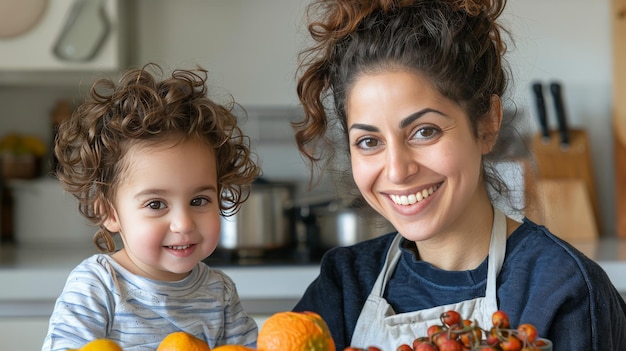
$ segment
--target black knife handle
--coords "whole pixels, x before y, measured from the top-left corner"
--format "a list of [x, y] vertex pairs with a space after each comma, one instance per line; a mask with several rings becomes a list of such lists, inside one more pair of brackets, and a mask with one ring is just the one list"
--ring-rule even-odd
[[542, 134], [542, 139], [546, 140], [550, 138], [550, 134], [548, 126], [546, 110], [542, 84], [538, 82], [532, 83], [532, 89], [534, 93], [535, 97], [537, 112]]
[[550, 84], [550, 88], [554, 102], [555, 109], [559, 127], [559, 131], [561, 139], [561, 144], [565, 146], [569, 146], [569, 138], [567, 121], [564, 104], [563, 102], [561, 85], [555, 81]]

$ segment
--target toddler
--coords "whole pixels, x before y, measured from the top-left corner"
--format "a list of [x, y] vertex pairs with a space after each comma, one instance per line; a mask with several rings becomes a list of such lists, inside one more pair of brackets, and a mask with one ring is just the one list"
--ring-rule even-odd
[[[211, 348], [225, 344], [238, 344], [255, 347], [258, 327], [242, 308], [235, 285], [223, 272], [208, 267], [202, 261], [216, 249], [220, 233], [220, 216], [235, 213], [248, 196], [251, 183], [261, 172], [252, 157], [247, 138], [243, 135], [232, 112], [232, 105], [219, 105], [207, 97], [207, 72], [203, 69], [175, 71], [163, 81], [156, 80], [161, 68], [154, 64], [125, 72], [117, 85], [109, 79], [98, 80], [91, 88], [89, 99], [76, 109], [72, 117], [59, 126], [54, 151], [58, 163], [56, 175], [65, 189], [78, 199], [80, 213], [99, 227], [93, 241], [101, 252], [85, 260], [71, 272], [52, 314], [42, 351], [76, 349], [94, 339], [105, 338], [115, 341], [126, 351], [155, 350], [167, 334], [183, 330], [206, 341]], [[119, 233], [124, 247], [116, 251], [113, 236]]]

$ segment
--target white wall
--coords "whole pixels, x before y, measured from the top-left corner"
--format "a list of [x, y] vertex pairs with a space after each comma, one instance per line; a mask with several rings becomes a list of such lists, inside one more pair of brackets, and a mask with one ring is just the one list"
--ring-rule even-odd
[[136, 62], [156, 62], [174, 68], [194, 66], [198, 64], [209, 70], [215, 86], [226, 88], [239, 102], [249, 106], [253, 105], [274, 106], [297, 104], [295, 89], [295, 75], [298, 47], [303, 34], [301, 27], [305, 1], [301, 0], [223, 0], [201, 1], [138, 0]]

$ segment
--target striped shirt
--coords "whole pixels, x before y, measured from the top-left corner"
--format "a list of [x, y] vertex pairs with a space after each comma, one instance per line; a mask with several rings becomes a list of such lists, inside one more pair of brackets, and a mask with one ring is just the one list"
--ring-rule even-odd
[[85, 260], [72, 271], [61, 294], [57, 300], [50, 320], [48, 333], [41, 351], [77, 349], [88, 342], [98, 338], [105, 338], [115, 341], [126, 351], [155, 350], [163, 338], [171, 332], [185, 331], [206, 341], [211, 348], [225, 344], [237, 344], [256, 347], [257, 323], [243, 311], [234, 282], [223, 272], [209, 267], [203, 263], [199, 263], [186, 278], [175, 282], [158, 281], [135, 275], [123, 268], [108, 255], [98, 254]]

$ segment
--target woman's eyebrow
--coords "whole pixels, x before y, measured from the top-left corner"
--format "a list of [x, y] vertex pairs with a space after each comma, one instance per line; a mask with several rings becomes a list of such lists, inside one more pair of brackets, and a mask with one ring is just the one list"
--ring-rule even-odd
[[401, 121], [399, 126], [401, 130], [402, 129], [406, 127], [415, 121], [423, 116], [428, 113], [435, 113], [443, 116], [447, 116], [447, 115], [440, 111], [435, 109], [429, 108], [425, 108], [410, 115], [402, 120]]
[[[428, 113], [435, 113], [444, 116], [448, 116], [440, 111], [435, 109], [429, 108], [425, 108], [410, 115], [402, 120], [399, 125], [400, 129], [406, 128], [408, 126], [416, 120]], [[380, 130], [376, 127], [371, 125], [365, 124], [355, 123], [349, 127], [349, 131], [353, 129], [360, 129], [369, 132], [377, 132]]]

